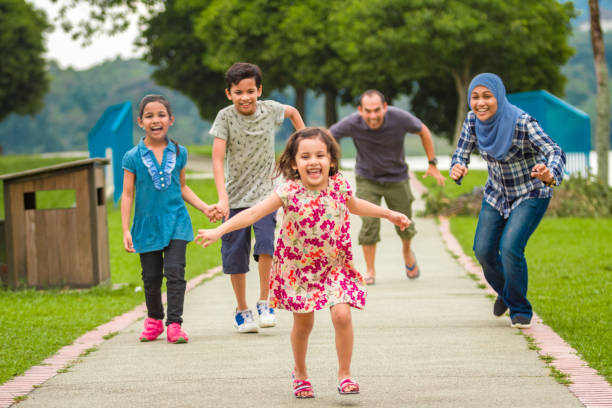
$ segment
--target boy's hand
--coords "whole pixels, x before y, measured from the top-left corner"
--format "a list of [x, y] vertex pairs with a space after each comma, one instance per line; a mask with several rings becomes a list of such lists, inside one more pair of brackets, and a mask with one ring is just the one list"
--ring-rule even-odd
[[219, 201], [216, 205], [217, 213], [221, 216], [215, 220], [224, 218], [225, 219], [229, 218], [229, 205], [228, 201], [223, 200], [219, 200]]
[[388, 220], [399, 227], [400, 227], [401, 232], [402, 231], [409, 226], [412, 222], [406, 215], [395, 211], [390, 211], [390, 213], [388, 217]]
[[196, 237], [195, 238], [195, 242], [205, 248], [213, 243], [219, 239], [221, 235], [218, 230], [218, 228], [213, 229], [199, 229]]
[[135, 251], [133, 245], [131, 233], [129, 231], [125, 231], [123, 235], [123, 241], [124, 247], [127, 252], [134, 253]]
[[220, 218], [217, 206], [217, 204], [213, 204], [215, 205], [206, 205], [206, 207], [202, 209], [202, 212], [208, 217], [209, 221], [213, 223], [217, 221]]

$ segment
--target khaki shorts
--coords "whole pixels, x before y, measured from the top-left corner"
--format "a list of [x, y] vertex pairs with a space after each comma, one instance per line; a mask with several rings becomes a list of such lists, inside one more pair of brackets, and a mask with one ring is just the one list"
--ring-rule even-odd
[[[388, 208], [402, 213], [412, 220], [412, 215], [411, 206], [414, 199], [410, 187], [409, 179], [398, 182], [378, 182], [366, 179], [356, 175], [356, 196], [377, 205], [381, 205], [381, 198], [384, 198]], [[358, 241], [359, 245], [374, 245], [380, 241], [380, 218], [372, 217], [362, 217], [362, 227], [360, 231]], [[402, 232], [396, 225], [396, 231], [402, 240], [411, 240], [416, 234], [414, 222]]]

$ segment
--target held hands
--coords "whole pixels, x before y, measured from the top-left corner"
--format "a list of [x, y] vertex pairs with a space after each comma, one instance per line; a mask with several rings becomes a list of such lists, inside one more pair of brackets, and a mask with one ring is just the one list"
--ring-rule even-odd
[[196, 244], [201, 245], [204, 249], [210, 245], [216, 241], [221, 237], [221, 233], [220, 233], [218, 228], [213, 229], [199, 229], [197, 235], [195, 239]]
[[406, 215], [395, 211], [390, 211], [389, 216], [388, 214], [387, 219], [395, 225], [397, 225], [400, 229], [402, 231], [409, 226], [412, 222]]
[[532, 168], [531, 172], [531, 176], [540, 180], [546, 184], [550, 183], [555, 179], [549, 169], [546, 165], [542, 163], [538, 163]]
[[133, 245], [131, 233], [128, 231], [124, 231], [123, 236], [123, 241], [124, 247], [127, 252], [134, 253], [135, 251]]
[[460, 180], [462, 178], [466, 175], [467, 175], [468, 171], [467, 167], [465, 167], [459, 164], [455, 164], [451, 170], [451, 178], [456, 181]]
[[223, 219], [228, 219], [229, 217], [229, 204], [227, 200], [218, 200], [220, 201], [216, 204], [211, 207], [215, 207], [215, 215], [214, 220], [212, 217], [211, 219], [212, 223]]
[[219, 209], [218, 204], [213, 204], [215, 205], [206, 205], [200, 210], [209, 218], [210, 222], [214, 223], [222, 219], [224, 217]]
[[443, 186], [445, 182], [445, 178], [440, 172], [437, 166], [431, 165], [430, 165], [426, 171], [423, 176], [423, 178], [427, 178], [425, 177], [430, 176], [434, 177], [439, 185]]

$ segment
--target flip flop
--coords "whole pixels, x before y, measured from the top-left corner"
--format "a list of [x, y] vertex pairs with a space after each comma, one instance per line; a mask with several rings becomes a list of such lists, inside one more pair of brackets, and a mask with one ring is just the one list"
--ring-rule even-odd
[[375, 277], [368, 275], [365, 279], [366, 286], [367, 285], [374, 285], [375, 283]]
[[[413, 265], [411, 266], [405, 265], [406, 271], [406, 276], [410, 279], [415, 279], [419, 277], [420, 275], [420, 269], [417, 264], [416, 257], [412, 251], [412, 254], [415, 260]], [[416, 274], [412, 275], [408, 274], [414, 271], [415, 267], [417, 269]]]
[[[342, 395], [355, 394], [359, 394], [359, 384], [351, 378], [349, 377], [339, 382], [338, 387], [338, 392]], [[347, 389], [352, 386], [353, 388], [350, 390]]]

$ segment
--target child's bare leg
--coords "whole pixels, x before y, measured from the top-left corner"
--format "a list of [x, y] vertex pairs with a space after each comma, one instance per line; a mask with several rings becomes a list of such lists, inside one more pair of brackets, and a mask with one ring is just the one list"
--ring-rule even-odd
[[374, 279], [376, 275], [375, 264], [376, 244], [372, 245], [362, 245], [363, 254], [366, 265], [366, 274]]
[[[335, 331], [336, 347], [339, 365], [338, 375], [338, 379], [342, 380], [350, 377], [350, 369], [353, 347], [353, 330], [351, 313], [349, 304], [338, 304], [331, 307], [331, 316]], [[351, 391], [355, 388], [351, 385], [347, 391]]]
[[267, 301], [269, 294], [269, 289], [270, 281], [269, 283], [270, 275], [270, 271], [272, 263], [272, 256], [268, 254], [260, 254], [258, 261], [258, 266], [260, 281], [260, 295], [259, 300], [263, 300]]
[[237, 302], [238, 311], [242, 311], [248, 309], [246, 298], [246, 273], [239, 274], [231, 274], [231, 281]]
[[294, 370], [296, 379], [304, 380], [308, 378], [306, 366], [306, 358], [309, 336], [312, 330], [314, 323], [314, 312], [308, 313], [293, 313], [294, 321], [293, 327], [291, 333], [291, 341], [294, 358], [295, 366]]

